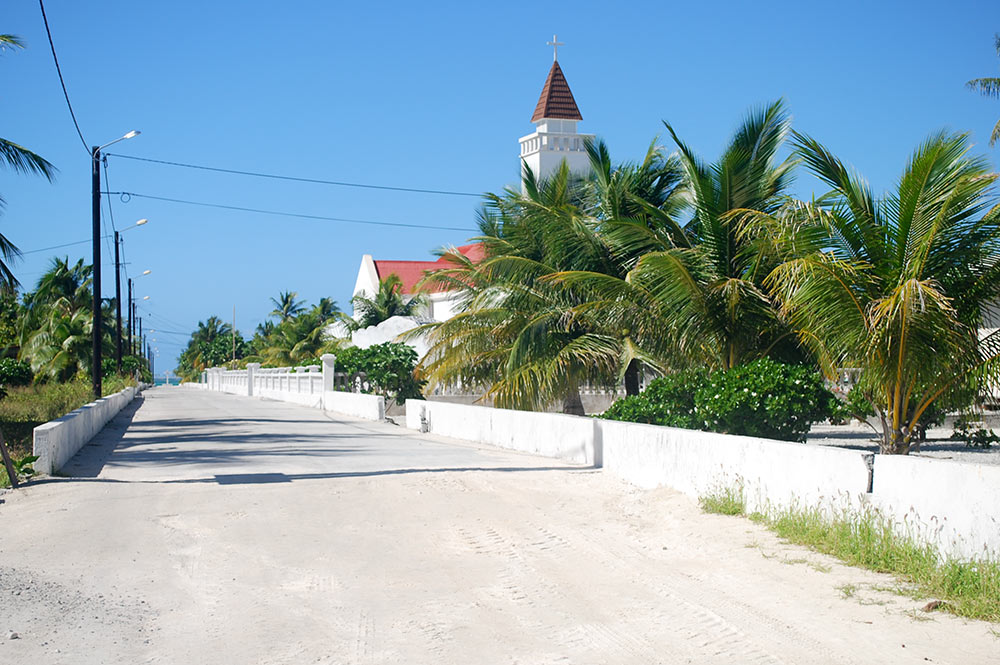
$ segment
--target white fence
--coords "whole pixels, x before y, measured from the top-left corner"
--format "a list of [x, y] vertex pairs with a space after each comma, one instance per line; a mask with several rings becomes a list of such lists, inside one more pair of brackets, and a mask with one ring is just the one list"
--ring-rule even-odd
[[337, 386], [357, 388], [347, 375], [335, 373], [335, 357], [330, 353], [322, 356], [322, 365], [293, 368], [262, 368], [259, 363], [249, 363], [246, 370], [230, 370], [215, 368], [203, 372], [199, 387], [214, 391], [289, 402], [369, 420], [383, 420], [385, 415], [384, 397], [374, 395], [358, 394], [337, 390]]
[[793, 507], [852, 510], [871, 505], [901, 530], [935, 546], [945, 555], [966, 559], [1000, 559], [1000, 466], [961, 463], [936, 459], [879, 455], [852, 450], [549, 413], [520, 412], [476, 406], [418, 400], [406, 400], [406, 425], [412, 429], [601, 467], [642, 488], [670, 487], [696, 498], [740, 483], [750, 511]]

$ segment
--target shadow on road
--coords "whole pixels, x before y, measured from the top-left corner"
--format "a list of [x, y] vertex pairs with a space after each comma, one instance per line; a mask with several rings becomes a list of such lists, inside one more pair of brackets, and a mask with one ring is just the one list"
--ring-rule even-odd
[[297, 481], [349, 478], [356, 478], [431, 473], [500, 472], [498, 473], [560, 471], [595, 472], [594, 467], [564, 466], [541, 466], [539, 467], [442, 467], [387, 469], [364, 471], [309, 473], [269, 473], [217, 474], [202, 478], [193, 478], [158, 480], [125, 480], [110, 478], [88, 477], [78, 476], [54, 478], [44, 478], [33, 480], [31, 484], [38, 485], [51, 483], [88, 482], [120, 484], [203, 484], [210, 483], [222, 485], [248, 485], [282, 483]]

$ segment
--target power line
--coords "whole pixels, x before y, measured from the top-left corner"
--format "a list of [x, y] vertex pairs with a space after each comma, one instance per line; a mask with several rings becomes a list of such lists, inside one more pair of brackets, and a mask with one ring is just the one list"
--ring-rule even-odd
[[357, 224], [410, 228], [462, 231], [474, 233], [473, 229], [457, 227], [413, 224], [332, 217], [278, 211], [204, 202], [186, 200], [129, 192], [113, 192], [109, 191], [101, 194], [110, 195], [120, 195], [126, 203], [129, 196], [182, 204], [272, 215], [323, 221], [330, 221]]
[[39, 0], [39, 4], [49, 43], [56, 69], [62, 88], [67, 106], [79, 137], [85, 149], [89, 154], [90, 152], [88, 145], [83, 136], [74, 112], [63, 77], [52, 38], [43, 2], [43, 0]]
[[337, 186], [383, 190], [442, 195], [474, 197], [482, 197], [480, 193], [428, 189], [368, 184], [281, 175], [191, 164], [148, 158], [112, 153], [108, 153], [110, 156], [164, 165], [224, 173], [271, 179]]
[[30, 254], [68, 247], [81, 244], [92, 242], [92, 239], [86, 239], [84, 240], [71, 242], [53, 246], [40, 248], [29, 250], [25, 250], [20, 253], [24, 254]]

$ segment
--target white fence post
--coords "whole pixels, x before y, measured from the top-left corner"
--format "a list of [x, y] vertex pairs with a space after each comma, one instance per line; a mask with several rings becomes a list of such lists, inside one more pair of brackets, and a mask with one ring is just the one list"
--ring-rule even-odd
[[248, 380], [247, 396], [254, 396], [254, 385], [256, 370], [260, 369], [261, 365], [260, 363], [248, 363], [247, 368], [247, 382]]
[[334, 390], [334, 383], [335, 363], [336, 357], [332, 354], [324, 354], [321, 356], [322, 364], [322, 383], [324, 392]]

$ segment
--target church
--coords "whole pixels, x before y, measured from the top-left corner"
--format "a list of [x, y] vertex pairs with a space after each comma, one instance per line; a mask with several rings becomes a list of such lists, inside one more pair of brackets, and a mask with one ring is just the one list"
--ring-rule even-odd
[[[548, 44], [554, 47], [553, 61], [531, 119], [535, 126], [535, 131], [519, 139], [520, 146], [519, 163], [528, 167], [539, 177], [545, 177], [553, 173], [565, 159], [571, 171], [584, 175], [589, 171], [589, 162], [584, 142], [593, 135], [577, 133], [577, 123], [582, 121], [582, 116], [558, 60], [558, 46], [562, 45], [555, 38]], [[427, 272], [446, 267], [443, 259], [433, 261], [376, 259], [367, 253], [362, 258], [353, 292], [354, 296], [363, 295], [371, 298], [378, 292], [379, 284], [390, 275], [395, 274], [401, 279], [405, 297], [417, 293], [416, 285]], [[454, 315], [455, 296], [451, 291], [421, 292], [428, 301], [428, 306], [422, 317], [427, 320], [442, 321]], [[475, 262], [484, 256], [480, 244], [470, 244], [455, 249]], [[362, 347], [377, 342], [366, 339], [369, 335], [358, 336], [355, 332], [355, 343]], [[419, 354], [426, 350], [418, 348]]]

